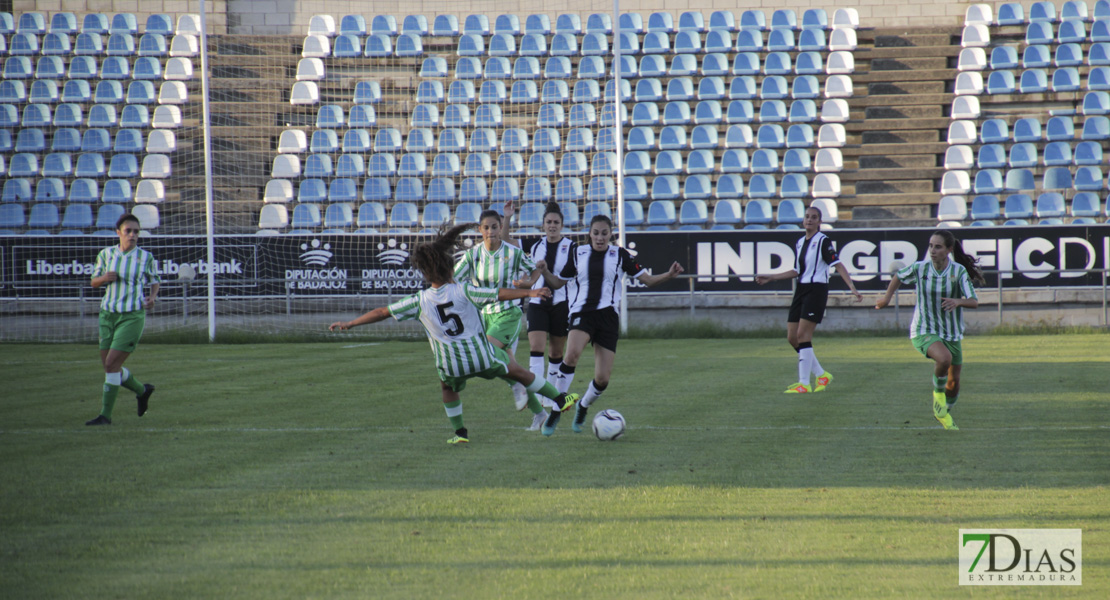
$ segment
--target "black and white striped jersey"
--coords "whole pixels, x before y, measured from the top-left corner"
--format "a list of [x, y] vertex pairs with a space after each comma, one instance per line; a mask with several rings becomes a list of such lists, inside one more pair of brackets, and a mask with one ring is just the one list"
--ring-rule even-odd
[[[564, 237], [557, 242], [553, 244], [542, 238], [533, 244], [529, 252], [534, 262], [544, 260], [547, 264], [549, 271], [554, 274], [560, 273], [570, 259], [572, 253], [577, 244], [568, 238]], [[531, 298], [529, 303], [551, 305], [567, 302], [568, 286], [564, 287], [553, 291], [552, 299]], [[546, 284], [542, 277], [533, 285], [533, 289], [546, 288]]]
[[804, 235], [796, 244], [795, 270], [798, 274], [798, 280], [800, 284], [809, 284], [813, 283], [828, 284], [830, 269], [840, 262], [834, 243], [823, 233], [818, 231], [809, 240]]
[[581, 244], [576, 247], [567, 263], [559, 273], [560, 278], [568, 280], [568, 286], [575, 282], [576, 287], [568, 292], [569, 315], [612, 307], [615, 311], [620, 312], [620, 283], [623, 275], [635, 278], [647, 272], [625, 249], [615, 245], [610, 245], [604, 251], [595, 251], [590, 244]]

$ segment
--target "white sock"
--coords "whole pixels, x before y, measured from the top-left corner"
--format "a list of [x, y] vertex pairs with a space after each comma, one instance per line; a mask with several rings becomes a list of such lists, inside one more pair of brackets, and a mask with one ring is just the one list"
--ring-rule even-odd
[[809, 385], [810, 379], [809, 357], [813, 355], [811, 349], [800, 349], [798, 352], [798, 381], [806, 385]]
[[587, 408], [605, 391], [605, 386], [599, 389], [594, 381], [591, 381], [585, 394], [579, 403], [585, 408]]
[[802, 350], [802, 352], [808, 352], [809, 356], [810, 371], [815, 378], [820, 376], [825, 372], [818, 361], [812, 348]]
[[548, 382], [552, 383], [554, 385], [558, 386], [558, 382], [560, 374], [559, 368], [561, 364], [561, 360], [558, 362], [551, 362], [549, 358], [546, 378]]
[[567, 393], [569, 390], [576, 374], [572, 373], [566, 373], [561, 371], [559, 375], [559, 379], [556, 387], [560, 393]]
[[531, 356], [529, 362], [529, 370], [540, 379], [544, 379], [544, 357], [542, 356]]
[[122, 382], [121, 372], [117, 372], [113, 373], [105, 373], [105, 383], [116, 386], [120, 386]]

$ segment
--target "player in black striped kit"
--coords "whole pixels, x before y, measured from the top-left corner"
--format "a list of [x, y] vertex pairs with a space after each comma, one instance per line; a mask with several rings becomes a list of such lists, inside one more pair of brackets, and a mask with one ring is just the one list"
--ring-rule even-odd
[[[762, 286], [770, 281], [799, 278], [788, 316], [788, 341], [798, 354], [798, 382], [790, 386], [784, 393], [800, 393], [819, 392], [825, 390], [834, 377], [819, 364], [812, 347], [812, 337], [816, 327], [822, 320], [827, 305], [829, 272], [834, 266], [847, 284], [858, 302], [862, 301], [862, 296], [856, 289], [847, 269], [839, 259], [833, 242], [821, 232], [822, 214], [817, 207], [808, 207], [805, 212], [803, 224], [806, 233], [796, 244], [795, 269], [772, 275], [757, 275], [756, 282]], [[810, 383], [811, 375], [816, 378], [815, 385], [811, 387]]]
[[[557, 386], [561, 392], [570, 388], [578, 361], [587, 343], [592, 342], [595, 348], [595, 374], [576, 412], [572, 428], [576, 433], [581, 431], [589, 407], [607, 387], [613, 367], [619, 332], [619, 315], [621, 296], [621, 279], [625, 274], [650, 287], [670, 280], [682, 273], [684, 268], [675, 261], [665, 273], [654, 275], [647, 272], [624, 248], [611, 244], [612, 221], [604, 215], [597, 215], [590, 221], [589, 244], [577, 246], [564, 267], [555, 276], [545, 264], [544, 279], [553, 290], [570, 283], [574, 286], [568, 292], [570, 320], [566, 353], [560, 371], [562, 375]], [[552, 435], [561, 416], [560, 412], [552, 412], [540, 431], [545, 435]]]

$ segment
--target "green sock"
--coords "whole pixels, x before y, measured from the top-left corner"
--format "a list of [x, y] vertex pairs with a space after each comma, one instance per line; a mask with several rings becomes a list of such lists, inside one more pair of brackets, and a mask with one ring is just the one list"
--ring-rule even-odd
[[112, 384], [106, 382], [103, 387], [102, 402], [102, 408], [101, 415], [111, 420], [111, 417], [118, 394], [120, 386]]
[[133, 392], [137, 395], [143, 393], [144, 389], [144, 385], [133, 376], [128, 369], [123, 368], [121, 372], [121, 378], [122, 380], [121, 385]]
[[934, 375], [933, 380], [934, 390], [938, 392], [943, 392], [946, 386], [948, 378], [947, 376], [941, 377]]
[[455, 430], [464, 428], [462, 413], [462, 405], [461, 400], [450, 403], [444, 403], [444, 407], [449, 420]]
[[527, 406], [530, 411], [534, 414], [538, 414], [544, 411], [542, 404], [539, 400], [536, 394], [532, 392], [528, 392], [528, 397]]
[[528, 388], [533, 388], [528, 390], [530, 391], [550, 399], [555, 399], [559, 397], [560, 393], [556, 387], [546, 380], [537, 378]]

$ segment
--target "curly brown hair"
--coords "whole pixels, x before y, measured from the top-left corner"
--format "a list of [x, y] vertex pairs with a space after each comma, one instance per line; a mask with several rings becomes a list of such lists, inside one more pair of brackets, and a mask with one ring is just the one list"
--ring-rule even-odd
[[461, 234], [474, 227], [473, 223], [457, 225], [449, 229], [441, 228], [434, 240], [417, 245], [410, 255], [410, 261], [413, 267], [420, 271], [427, 281], [438, 286], [452, 281], [455, 262], [454, 257], [455, 252], [465, 248], [460, 240]]

